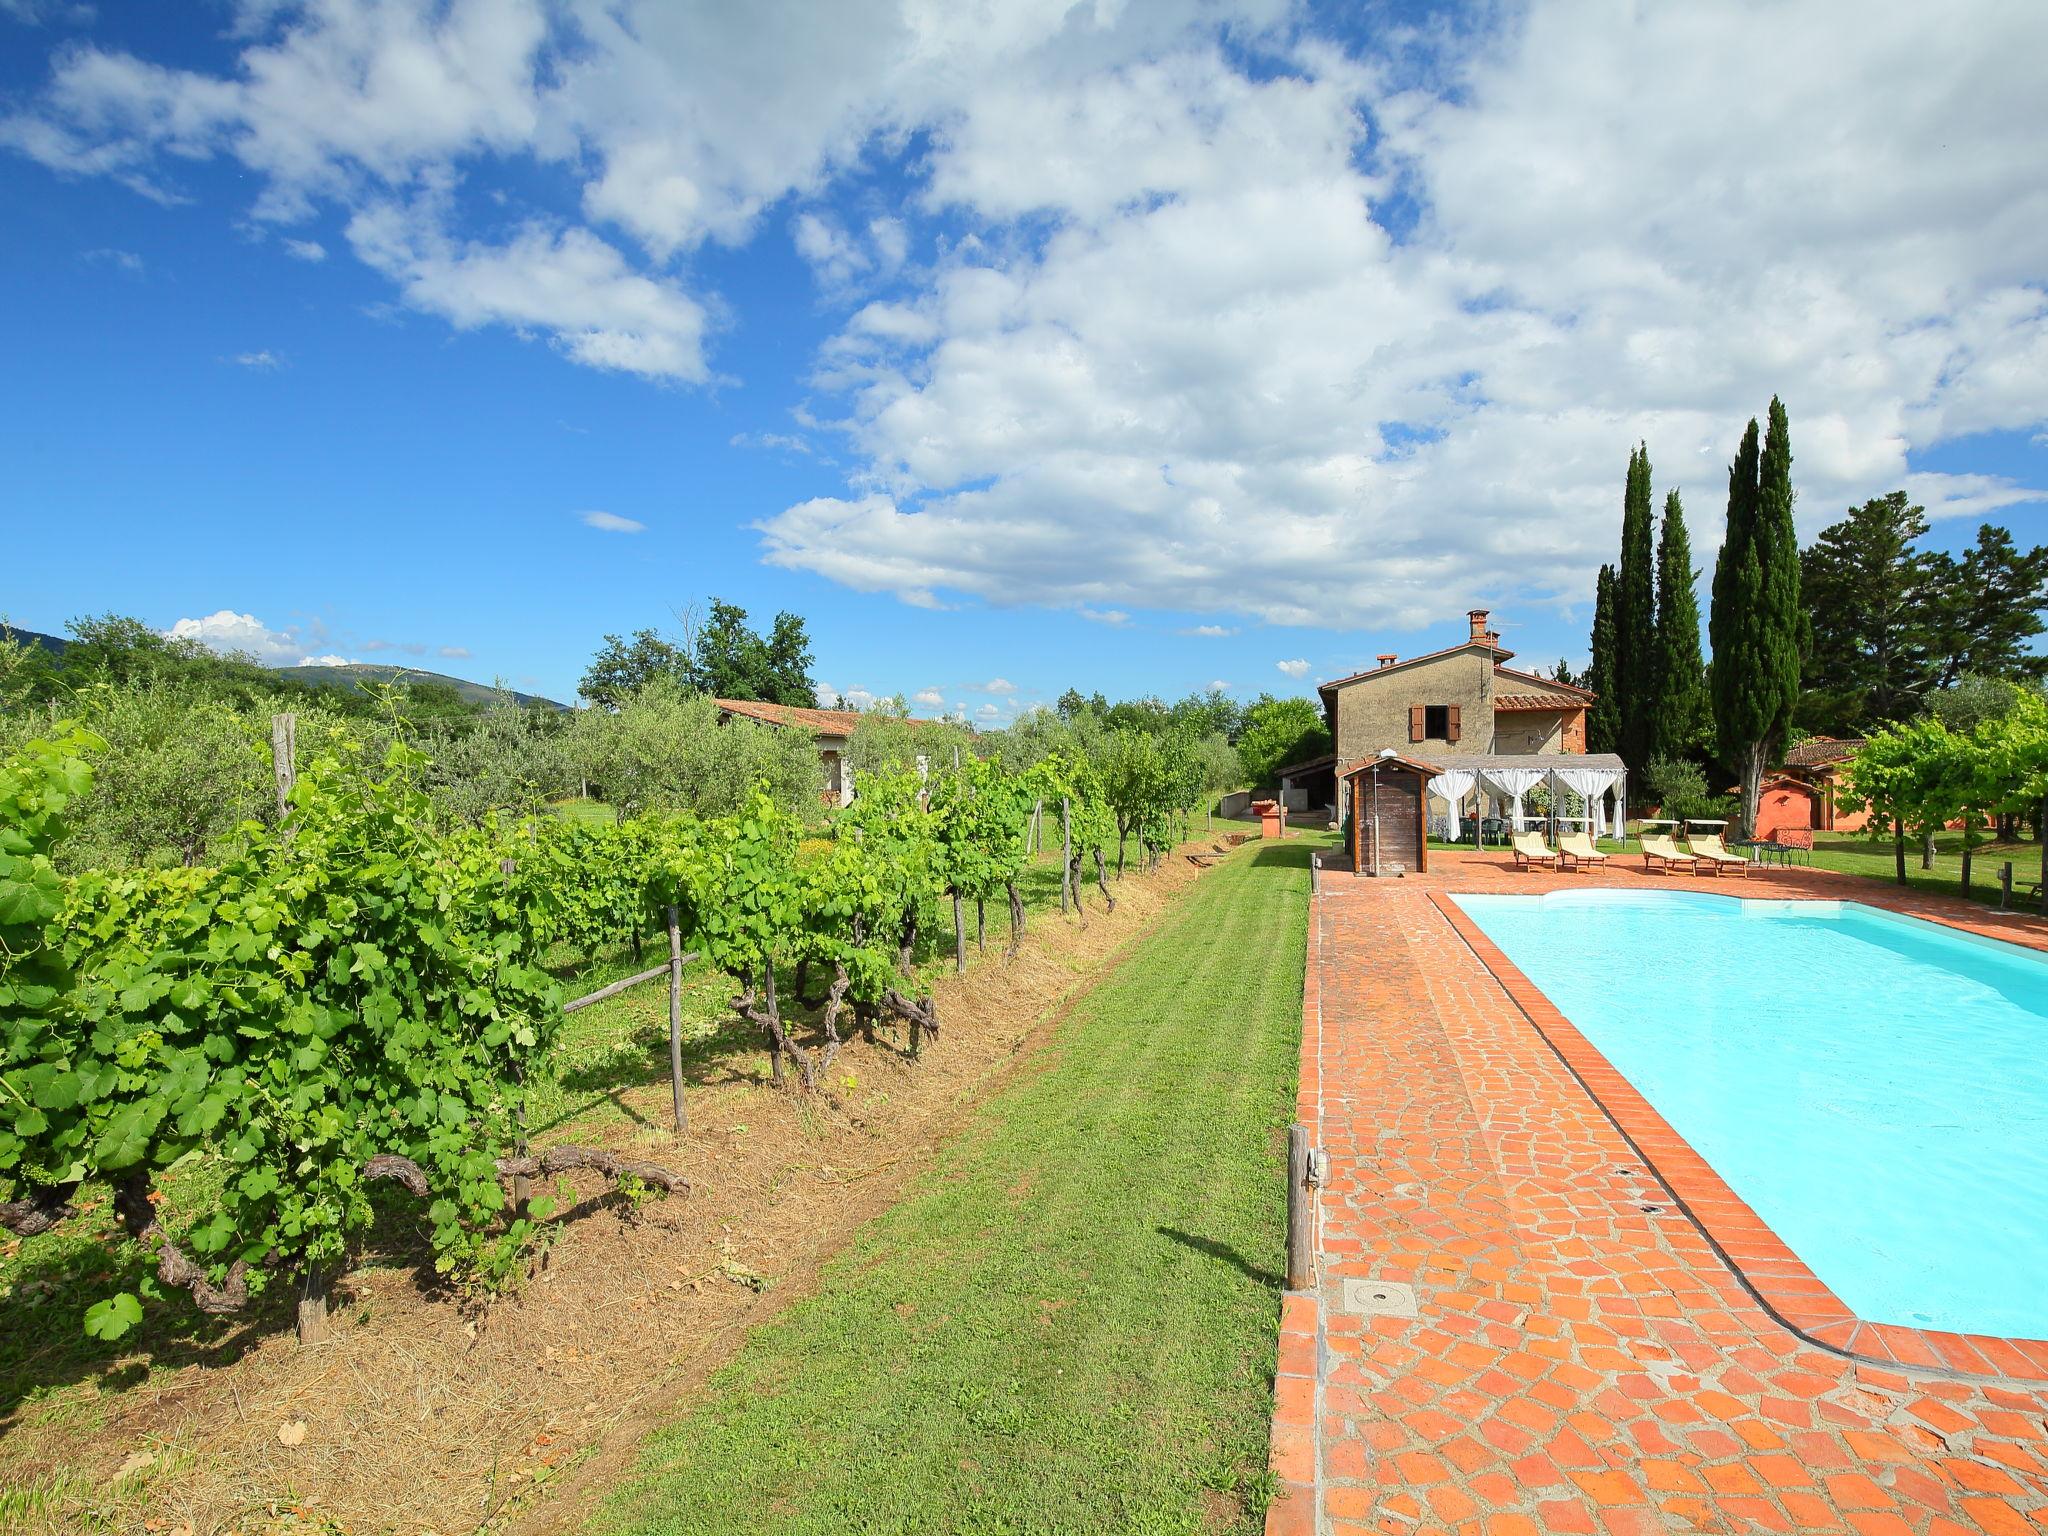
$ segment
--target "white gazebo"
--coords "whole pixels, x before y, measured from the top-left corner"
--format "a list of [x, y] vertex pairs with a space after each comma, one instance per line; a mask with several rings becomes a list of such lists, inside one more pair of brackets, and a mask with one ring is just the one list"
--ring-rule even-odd
[[[1610, 791], [1617, 801], [1612, 833], [1619, 834], [1626, 824], [1626, 767], [1615, 754], [1471, 755], [1451, 756], [1429, 786], [1432, 802], [1442, 802], [1445, 810], [1432, 818], [1443, 823], [1442, 835], [1452, 841], [1461, 841], [1464, 807], [1476, 797], [1475, 816], [1482, 815], [1489, 797], [1506, 807], [1515, 831], [1526, 829], [1525, 797], [1540, 785], [1548, 788], [1552, 802], [1551, 820], [1582, 822], [1594, 838], [1611, 835], [1604, 804]], [[1569, 796], [1583, 802], [1584, 812], [1574, 815], [1557, 809]]]

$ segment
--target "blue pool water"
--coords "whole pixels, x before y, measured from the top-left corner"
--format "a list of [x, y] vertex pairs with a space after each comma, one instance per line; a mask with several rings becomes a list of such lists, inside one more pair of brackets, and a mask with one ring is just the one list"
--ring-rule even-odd
[[1702, 893], [1591, 891], [1532, 896], [1456, 896], [1469, 916], [1845, 1303], [1867, 1320], [2008, 1337], [2048, 1338], [2048, 960], [2028, 951], [1852, 903], [1739, 900]]

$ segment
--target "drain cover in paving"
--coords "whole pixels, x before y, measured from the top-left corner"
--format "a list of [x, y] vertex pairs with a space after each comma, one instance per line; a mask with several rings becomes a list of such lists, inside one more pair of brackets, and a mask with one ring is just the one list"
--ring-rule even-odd
[[1341, 1282], [1341, 1297], [1338, 1310], [1351, 1313], [1412, 1318], [1418, 1316], [1416, 1299], [1412, 1286], [1402, 1283], [1353, 1278], [1347, 1278]]

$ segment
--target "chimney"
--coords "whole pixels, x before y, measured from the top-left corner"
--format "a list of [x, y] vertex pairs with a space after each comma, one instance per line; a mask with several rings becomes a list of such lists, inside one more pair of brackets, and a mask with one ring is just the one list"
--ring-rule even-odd
[[1473, 609], [1468, 612], [1470, 627], [1469, 641], [1474, 642], [1497, 642], [1500, 636], [1488, 626], [1489, 609]]
[[1393, 653], [1380, 653], [1377, 657], [1378, 666], [1383, 667], [1393, 665], [1397, 660], [1397, 655]]

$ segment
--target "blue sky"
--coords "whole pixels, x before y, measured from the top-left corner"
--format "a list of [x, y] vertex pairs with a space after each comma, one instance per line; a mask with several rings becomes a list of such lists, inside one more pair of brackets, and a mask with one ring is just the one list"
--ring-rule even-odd
[[[1861, 497], [1909, 487], [1956, 547], [1988, 516], [2039, 542], [2048, 465], [2048, 205], [2036, 164], [2048, 117], [2024, 65], [2048, 40], [2040, 8], [1984, 4], [1975, 27], [1812, 4], [1777, 16], [1786, 45], [1760, 65], [1740, 26], [1592, 5], [1465, 11], [1376, 9], [1336, 21], [1290, 4], [995, 5], [973, 26], [866, 6], [729, 8], [482, 0], [134, 8], [0, 0], [1, 485], [10, 558], [0, 615], [36, 630], [109, 609], [274, 655], [405, 661], [567, 697], [602, 633], [658, 626], [709, 596], [808, 618], [822, 682], [859, 697], [898, 692], [997, 723], [1071, 685], [1112, 694], [1285, 691], [1457, 635], [1467, 606], [1490, 605], [1525, 663], [1583, 657], [1592, 570], [1613, 552], [1629, 445], [1648, 439], [1661, 488], [1682, 487], [1703, 562], [1717, 540], [1726, 462], [1745, 419], [1781, 392], [1792, 411], [1805, 530]], [[1715, 108], [1732, 70], [1744, 71], [1756, 108], [1736, 125]]]

